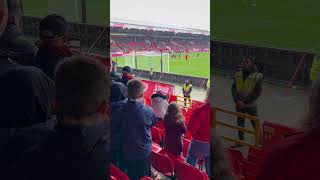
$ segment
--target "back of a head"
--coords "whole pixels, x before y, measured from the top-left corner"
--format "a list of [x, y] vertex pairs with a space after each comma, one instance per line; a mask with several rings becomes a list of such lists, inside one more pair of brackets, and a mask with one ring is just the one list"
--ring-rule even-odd
[[1, 123], [2, 127], [13, 128], [18, 128], [33, 125], [37, 123], [44, 122], [48, 119], [51, 114], [51, 110], [53, 101], [54, 91], [54, 84], [42, 71], [37, 68], [33, 67], [21, 66], [11, 68], [0, 76], [0, 82], [1, 86], [0, 91], [0, 114], [2, 121]]
[[123, 84], [119, 82], [115, 82], [110, 85], [110, 99], [111, 103], [113, 102], [117, 102], [125, 100], [127, 96], [127, 87]]
[[94, 59], [88, 57], [82, 56], [75, 56], [70, 58], [64, 59], [57, 67], [55, 74], [55, 79], [56, 89], [55, 94], [58, 111], [62, 112], [64, 116], [71, 117], [76, 119], [92, 115], [93, 114], [98, 113], [100, 107], [108, 100], [109, 94], [109, 74], [104, 66], [98, 61]]
[[128, 98], [135, 100], [136, 99], [142, 98], [144, 94], [145, 86], [142, 82], [142, 81], [135, 79], [129, 81], [127, 86], [128, 90]]
[[66, 20], [61, 16], [54, 14], [52, 14], [47, 16], [40, 22], [39, 29], [39, 35], [42, 40], [53, 40], [59, 37], [63, 37], [67, 34], [68, 30], [68, 25]]
[[170, 103], [167, 109], [167, 111], [164, 118], [165, 124], [169, 125], [182, 122], [183, 120], [183, 116], [180, 108], [178, 104], [176, 103]]
[[216, 133], [214, 131], [216, 130], [211, 130], [211, 144], [210, 142], [211, 149], [210, 147], [211, 153], [211, 164], [212, 162], [213, 166], [211, 166], [211, 178], [219, 180], [233, 180], [235, 179], [232, 173], [231, 167], [229, 165], [229, 159], [228, 159], [226, 154], [225, 149], [220, 139]]

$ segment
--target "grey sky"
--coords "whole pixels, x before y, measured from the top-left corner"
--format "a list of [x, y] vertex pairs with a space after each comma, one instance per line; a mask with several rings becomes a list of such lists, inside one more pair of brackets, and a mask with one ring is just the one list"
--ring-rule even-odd
[[210, 30], [210, 0], [110, 0], [111, 10], [111, 18], [119, 18], [149, 22], [176, 26], [189, 28], [193, 28], [205, 30]]

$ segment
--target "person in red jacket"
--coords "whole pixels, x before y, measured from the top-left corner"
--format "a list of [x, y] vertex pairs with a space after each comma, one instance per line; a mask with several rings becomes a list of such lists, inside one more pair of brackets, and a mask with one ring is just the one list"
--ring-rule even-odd
[[314, 84], [311, 94], [307, 113], [306, 118], [304, 122], [304, 127], [302, 132], [287, 138], [280, 146], [275, 148], [266, 159], [265, 163], [262, 165], [261, 170], [257, 177], [257, 180], [288, 180], [286, 179], [295, 180], [299, 180], [303, 179], [308, 180], [320, 180], [320, 174], [319, 172], [320, 168], [320, 145], [319, 141], [320, 137], [320, 78]]
[[210, 100], [209, 93], [205, 104], [194, 111], [187, 126], [188, 130], [191, 134], [192, 135], [192, 139], [188, 150], [187, 157], [187, 163], [191, 164], [191, 165], [195, 166], [198, 158], [204, 158], [205, 162], [206, 170], [207, 175], [210, 177], [210, 103], [209, 98]]

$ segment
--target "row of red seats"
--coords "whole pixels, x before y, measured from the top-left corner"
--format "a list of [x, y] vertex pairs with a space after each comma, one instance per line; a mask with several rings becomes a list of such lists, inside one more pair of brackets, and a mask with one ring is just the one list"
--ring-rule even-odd
[[261, 141], [263, 146], [260, 148], [249, 147], [248, 155], [245, 159], [240, 151], [233, 149], [228, 149], [229, 156], [234, 174], [238, 176], [242, 180], [255, 180], [257, 175], [259, 172], [262, 163], [267, 154], [267, 150], [272, 149], [276, 145], [280, 143], [285, 140], [286, 136], [289, 136], [298, 132], [296, 129], [292, 128], [282, 125], [265, 121], [262, 126]]
[[[129, 177], [123, 172], [121, 170], [111, 163], [110, 166], [110, 180], [129, 180]], [[150, 177], [143, 177], [139, 180], [152, 180], [152, 178]]]

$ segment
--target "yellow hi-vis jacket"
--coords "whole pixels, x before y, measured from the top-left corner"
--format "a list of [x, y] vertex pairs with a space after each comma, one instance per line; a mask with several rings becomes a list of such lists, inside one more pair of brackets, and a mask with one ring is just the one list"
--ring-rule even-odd
[[257, 82], [263, 79], [263, 75], [264, 74], [256, 72], [250, 74], [246, 79], [247, 80], [243, 80], [243, 72], [241, 71], [239, 71], [235, 73], [235, 82], [236, 88], [238, 95], [242, 98], [244, 98], [250, 95], [253, 91], [255, 87]]
[[315, 55], [314, 59], [313, 60], [312, 65], [310, 69], [310, 79], [311, 81], [315, 81], [318, 77], [320, 70], [320, 57], [319, 55]]
[[188, 84], [184, 84], [183, 88], [183, 92], [187, 94], [191, 93], [189, 92], [192, 86], [191, 84], [187, 85]]

